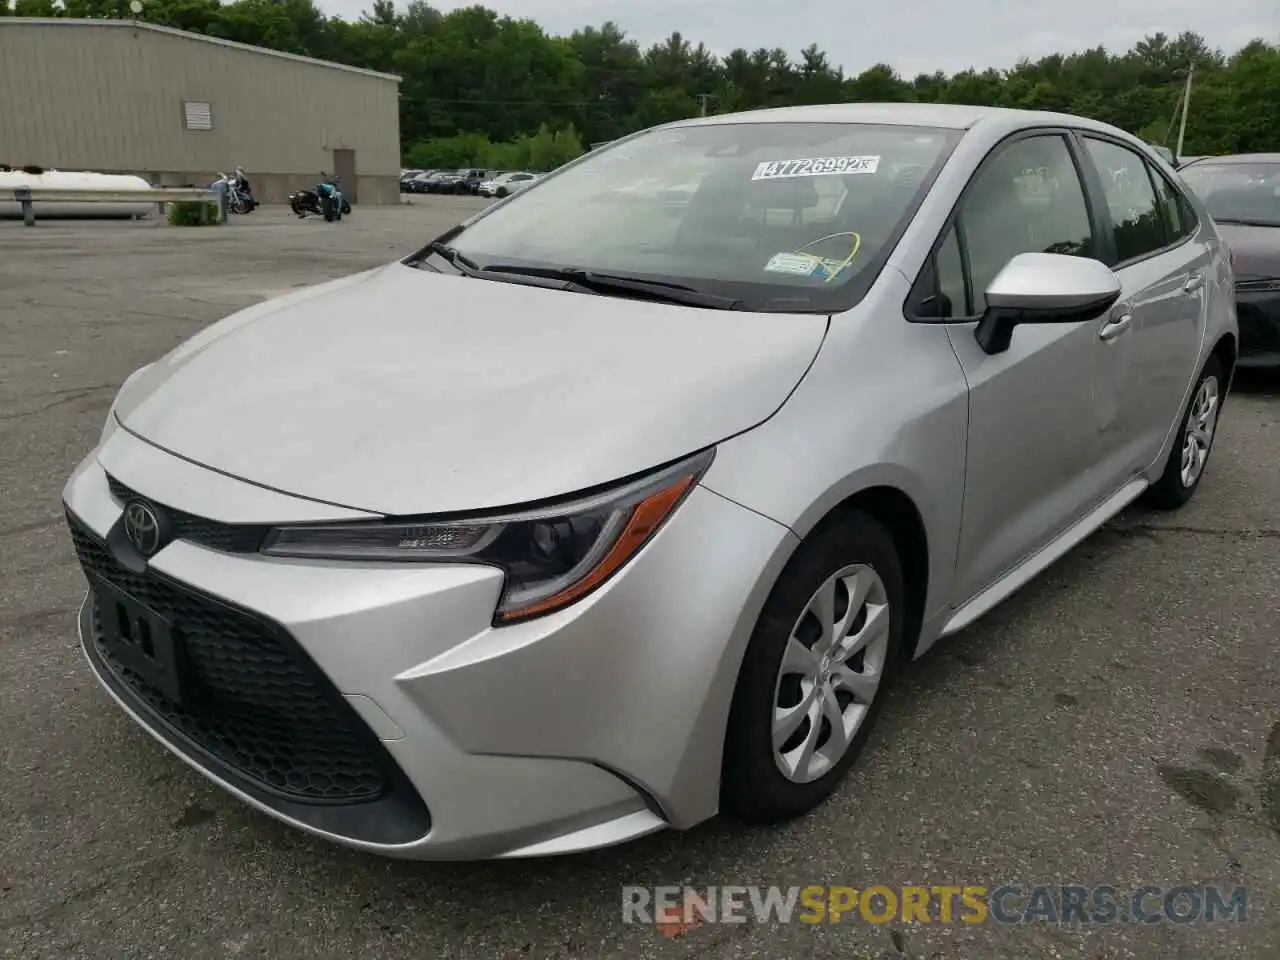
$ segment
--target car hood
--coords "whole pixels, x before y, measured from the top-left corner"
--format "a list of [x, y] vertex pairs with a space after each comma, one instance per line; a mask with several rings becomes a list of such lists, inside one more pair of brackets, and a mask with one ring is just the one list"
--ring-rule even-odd
[[123, 427], [166, 451], [233, 476], [311, 499], [388, 515], [465, 511], [522, 504], [574, 492], [645, 471], [751, 428], [774, 414], [806, 372], [825, 336], [827, 317], [705, 310], [439, 274], [396, 263], [252, 307], [211, 326], [127, 382], [114, 408]]
[[1236, 280], [1266, 279], [1280, 277], [1280, 227], [1262, 227], [1228, 223], [1217, 225], [1219, 234], [1232, 252]]

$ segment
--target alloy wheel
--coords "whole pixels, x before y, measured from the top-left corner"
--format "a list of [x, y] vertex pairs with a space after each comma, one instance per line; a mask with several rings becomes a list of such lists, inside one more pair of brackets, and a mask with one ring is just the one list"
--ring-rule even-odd
[[808, 783], [818, 779], [837, 765], [856, 735], [880, 686], [889, 650], [891, 613], [885, 584], [870, 565], [856, 563], [831, 574], [813, 594], [792, 629], [775, 684], [772, 729], [774, 760], [781, 773], [793, 783]]
[[1201, 476], [1208, 457], [1216, 428], [1220, 397], [1217, 377], [1210, 375], [1202, 381], [1190, 406], [1185, 427], [1181, 456], [1180, 477], [1183, 486], [1187, 488], [1194, 486]]

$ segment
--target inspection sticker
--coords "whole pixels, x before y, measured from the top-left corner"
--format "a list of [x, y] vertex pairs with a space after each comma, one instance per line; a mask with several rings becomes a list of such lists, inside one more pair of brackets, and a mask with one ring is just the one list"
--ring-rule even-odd
[[823, 258], [803, 253], [786, 252], [774, 254], [763, 268], [767, 272], [783, 273], [804, 276], [811, 276], [822, 266]]
[[801, 276], [825, 275], [825, 266], [827, 262], [824, 258], [805, 253], [784, 252], [775, 254], [766, 264], [764, 268], [766, 272], [784, 273]]
[[877, 171], [880, 160], [880, 156], [847, 156], [843, 157], [811, 158], [762, 162], [756, 168], [752, 177], [753, 181], [830, 175], [873, 174]]

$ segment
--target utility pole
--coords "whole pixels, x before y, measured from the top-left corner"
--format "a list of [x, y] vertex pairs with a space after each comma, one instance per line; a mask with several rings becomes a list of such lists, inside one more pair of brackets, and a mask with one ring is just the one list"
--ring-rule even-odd
[[1178, 138], [1174, 154], [1176, 159], [1180, 159], [1183, 155], [1183, 151], [1192, 87], [1194, 71], [1194, 61], [1188, 67], [1187, 79], [1184, 91]]
[[713, 95], [705, 93], [697, 94], [700, 106], [700, 115], [704, 117], [707, 116], [708, 106], [709, 100], [713, 99]]
[[1175, 107], [1164, 135], [1160, 142], [1164, 146], [1169, 147], [1168, 141], [1172, 138], [1175, 125], [1177, 124], [1181, 109], [1182, 103], [1182, 97], [1180, 94], [1175, 100]]

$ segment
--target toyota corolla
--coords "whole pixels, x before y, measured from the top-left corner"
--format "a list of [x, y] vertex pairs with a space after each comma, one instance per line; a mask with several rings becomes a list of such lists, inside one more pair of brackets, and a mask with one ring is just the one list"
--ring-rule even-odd
[[[612, 142], [442, 235], [403, 260], [252, 307], [211, 326], [123, 383], [97, 445], [67, 482], [63, 501], [89, 587], [78, 622], [89, 667], [122, 708], [164, 746], [243, 801], [301, 829], [374, 853], [424, 859], [532, 856], [592, 849], [725, 813], [757, 825], [799, 817], [834, 791], [864, 746], [898, 665], [973, 622], [1139, 496], [1161, 509], [1182, 506], [1201, 484], [1236, 359], [1236, 321], [1229, 256], [1199, 201], [1152, 149], [1123, 131], [1077, 117], [959, 106], [839, 105], [699, 118]], [[658, 197], [630, 186], [659, 180]]]

